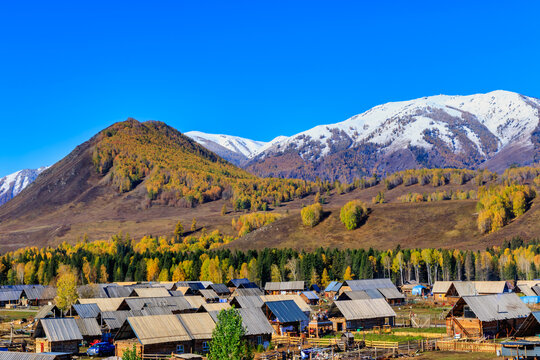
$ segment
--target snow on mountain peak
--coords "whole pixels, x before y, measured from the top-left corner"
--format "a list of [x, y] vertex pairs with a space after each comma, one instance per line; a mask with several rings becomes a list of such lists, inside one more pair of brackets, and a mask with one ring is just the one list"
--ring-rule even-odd
[[17, 195], [29, 185], [36, 179], [38, 175], [49, 167], [41, 167], [37, 169], [24, 169], [8, 175], [4, 177], [0, 178], [0, 205], [1, 205], [10, 200]]
[[257, 141], [235, 136], [219, 134], [210, 134], [198, 131], [190, 131], [185, 133], [186, 136], [190, 137], [199, 143], [204, 146], [206, 143], [211, 142], [215, 143], [235, 153], [241, 154], [247, 158], [248, 158], [257, 153], [262, 146], [266, 145], [266, 142]]
[[[325, 156], [331, 152], [336, 140], [350, 148], [363, 143], [372, 143], [385, 148], [387, 152], [412, 146], [418, 146], [429, 149], [434, 145], [426, 140], [428, 133], [440, 139], [454, 152], [459, 152], [463, 147], [463, 139], [456, 135], [458, 127], [476, 147], [479, 153], [484, 154], [488, 150], [480, 135], [492, 135], [496, 138], [497, 150], [514, 141], [526, 141], [538, 124], [540, 104], [540, 100], [508, 91], [498, 90], [487, 93], [464, 96], [436, 95], [407, 101], [391, 102], [379, 105], [339, 123], [318, 126], [287, 138], [282, 139], [264, 148], [266, 152], [277, 152], [291, 146], [300, 150], [300, 155], [306, 160], [311, 160], [315, 157]], [[489, 130], [489, 134], [478, 134], [485, 129]], [[310, 149], [316, 147], [316, 152]]]

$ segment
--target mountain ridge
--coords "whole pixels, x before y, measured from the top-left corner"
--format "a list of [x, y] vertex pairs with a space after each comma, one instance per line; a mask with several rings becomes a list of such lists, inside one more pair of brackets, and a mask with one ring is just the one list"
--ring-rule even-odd
[[353, 178], [374, 173], [384, 173], [419, 167], [454, 167], [473, 168], [486, 167], [497, 170], [502, 170], [511, 164], [505, 150], [519, 156], [514, 160], [522, 165], [531, 164], [539, 159], [540, 137], [540, 100], [511, 92], [499, 90], [488, 93], [463, 96], [439, 95], [379, 105], [341, 122], [325, 125], [320, 125], [277, 142], [259, 154], [246, 165], [247, 169], [260, 176], [296, 177], [309, 180], [319, 177], [324, 179], [349, 181]]

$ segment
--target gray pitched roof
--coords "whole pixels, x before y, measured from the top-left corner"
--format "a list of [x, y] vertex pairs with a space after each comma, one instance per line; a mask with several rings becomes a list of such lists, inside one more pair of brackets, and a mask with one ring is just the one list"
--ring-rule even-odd
[[101, 329], [95, 318], [76, 318], [75, 321], [80, 331], [82, 336], [101, 336], [102, 334]]
[[346, 291], [337, 299], [342, 301], [345, 300], [354, 300], [367, 299], [371, 299], [370, 295], [365, 291]]
[[387, 299], [404, 299], [404, 295], [400, 292], [399, 292], [397, 288], [393, 287], [388, 287], [390, 288], [378, 288], [377, 290]]
[[267, 282], [265, 285], [265, 290], [268, 291], [303, 291], [305, 288], [305, 282], [303, 281], [290, 281], [288, 282]]
[[105, 311], [101, 313], [101, 319], [104, 325], [106, 325], [109, 329], [113, 331], [121, 328], [123, 324], [128, 317], [142, 316], [143, 315], [141, 311]]
[[194, 307], [183, 297], [177, 297], [170, 296], [166, 297], [144, 298], [125, 298], [124, 301], [129, 310], [141, 310], [146, 307], [167, 307], [171, 309], [171, 311], [182, 311], [199, 308], [198, 307]]
[[[61, 341], [82, 340], [83, 338], [81, 333], [74, 318], [54, 318], [50, 319], [39, 319], [38, 328], [40, 323], [48, 341], [55, 342]], [[33, 335], [37, 337], [36, 333], [40, 334], [37, 330]]]
[[230, 291], [228, 287], [224, 284], [211, 284], [208, 288], [213, 290], [218, 294], [230, 294]]
[[22, 292], [21, 290], [7, 290], [5, 291], [0, 291], [0, 301], [3, 302], [10, 302], [17, 301], [20, 299]]
[[59, 357], [71, 357], [71, 354], [63, 353], [40, 353], [18, 352], [4, 351], [0, 351], [0, 360], [55, 360]]
[[331, 307], [329, 311], [329, 316], [335, 315], [339, 312], [347, 320], [357, 320], [387, 317], [395, 317], [396, 315], [394, 311], [388, 303], [383, 299], [361, 299], [363, 300], [358, 300], [336, 301]]
[[134, 288], [130, 286], [107, 286], [105, 290], [106, 291], [109, 298], [113, 298], [128, 297], [130, 296]]
[[135, 335], [143, 345], [190, 341], [192, 338], [185, 327], [176, 315], [152, 315], [154, 316], [131, 317], [128, 318], [116, 338], [122, 338], [123, 331], [129, 326]]
[[233, 292], [233, 296], [259, 296], [264, 294], [262, 290], [258, 288], [238, 288]]
[[528, 316], [531, 311], [523, 301], [514, 293], [504, 293], [506, 294], [470, 296], [464, 296], [457, 302], [447, 316], [451, 316], [453, 310], [463, 305], [462, 302], [465, 302], [477, 317], [481, 321], [485, 322], [490, 321], [502, 320], [520, 318]]
[[97, 318], [100, 312], [100, 308], [95, 303], [92, 303], [88, 304], [73, 304], [71, 314], [69, 310], [66, 314], [74, 316], [77, 315], [82, 318]]
[[243, 308], [237, 310], [242, 318], [242, 320], [245, 330], [247, 336], [256, 335], [271, 334], [275, 332], [260, 308]]
[[242, 308], [250, 308], [252, 307], [257, 308], [261, 308], [264, 303], [260, 296], [236, 296], [238, 297], [234, 297], [231, 303], [234, 303], [238, 305], [237, 307]]
[[40, 319], [50, 317], [54, 317], [61, 311], [54, 305], [50, 304], [41, 307], [34, 317], [36, 319]]
[[370, 279], [352, 280], [348, 280], [344, 282], [343, 286], [349, 286], [353, 291], [362, 290], [374, 289], [389, 288], [395, 288], [395, 286], [390, 279], [386, 278], [380, 279]]
[[219, 299], [219, 297], [215, 291], [211, 289], [204, 289], [206, 290], [201, 290], [199, 291], [201, 296], [205, 298], [207, 300], [212, 300]]

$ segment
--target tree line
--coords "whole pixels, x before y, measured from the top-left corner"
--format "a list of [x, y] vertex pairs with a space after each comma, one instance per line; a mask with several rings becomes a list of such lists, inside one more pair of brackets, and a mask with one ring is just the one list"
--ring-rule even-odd
[[318, 249], [312, 252], [283, 249], [272, 249], [240, 251], [219, 248], [189, 251], [177, 251], [173, 240], [152, 243], [149, 236], [137, 241], [126, 235], [118, 235], [107, 241], [82, 242], [75, 245], [63, 244], [55, 248], [26, 248], [4, 254], [0, 258], [0, 284], [33, 284], [54, 285], [59, 274], [69, 271], [75, 273], [79, 284], [103, 283], [117, 281], [170, 281], [207, 280], [222, 284], [233, 278], [247, 278], [261, 285], [269, 281], [285, 281], [302, 280], [324, 286], [333, 280], [390, 278], [398, 285], [413, 280], [431, 284], [438, 280], [495, 280], [532, 279], [540, 276], [540, 244], [537, 240], [525, 243], [519, 238], [514, 238], [503, 245], [489, 248], [483, 251], [436, 249], [395, 249], [384, 251], [372, 249]]

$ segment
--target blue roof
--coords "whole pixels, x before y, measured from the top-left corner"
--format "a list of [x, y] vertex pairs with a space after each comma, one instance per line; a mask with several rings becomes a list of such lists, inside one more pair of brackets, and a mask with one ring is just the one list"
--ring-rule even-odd
[[417, 285], [413, 287], [413, 291], [415, 289], [425, 289], [426, 287], [422, 285]]
[[312, 300], [317, 300], [319, 299], [317, 295], [312, 291], [305, 291], [301, 293], [305, 296], [306, 296], [307, 299]]
[[287, 323], [303, 321], [310, 321], [306, 315], [298, 306], [293, 300], [282, 300], [280, 301], [276, 301], [266, 302], [265, 304], [272, 313], [280, 323]]
[[520, 298], [524, 303], [529, 304], [536, 304], [540, 303], [540, 296], [524, 296]]
[[325, 292], [338, 292], [342, 285], [342, 283], [337, 281], [333, 281], [325, 288]]
[[237, 287], [242, 284], [245, 284], [250, 283], [249, 279], [245, 278], [241, 278], [239, 279], [232, 279], [228, 282], [230, 283], [235, 287]]

